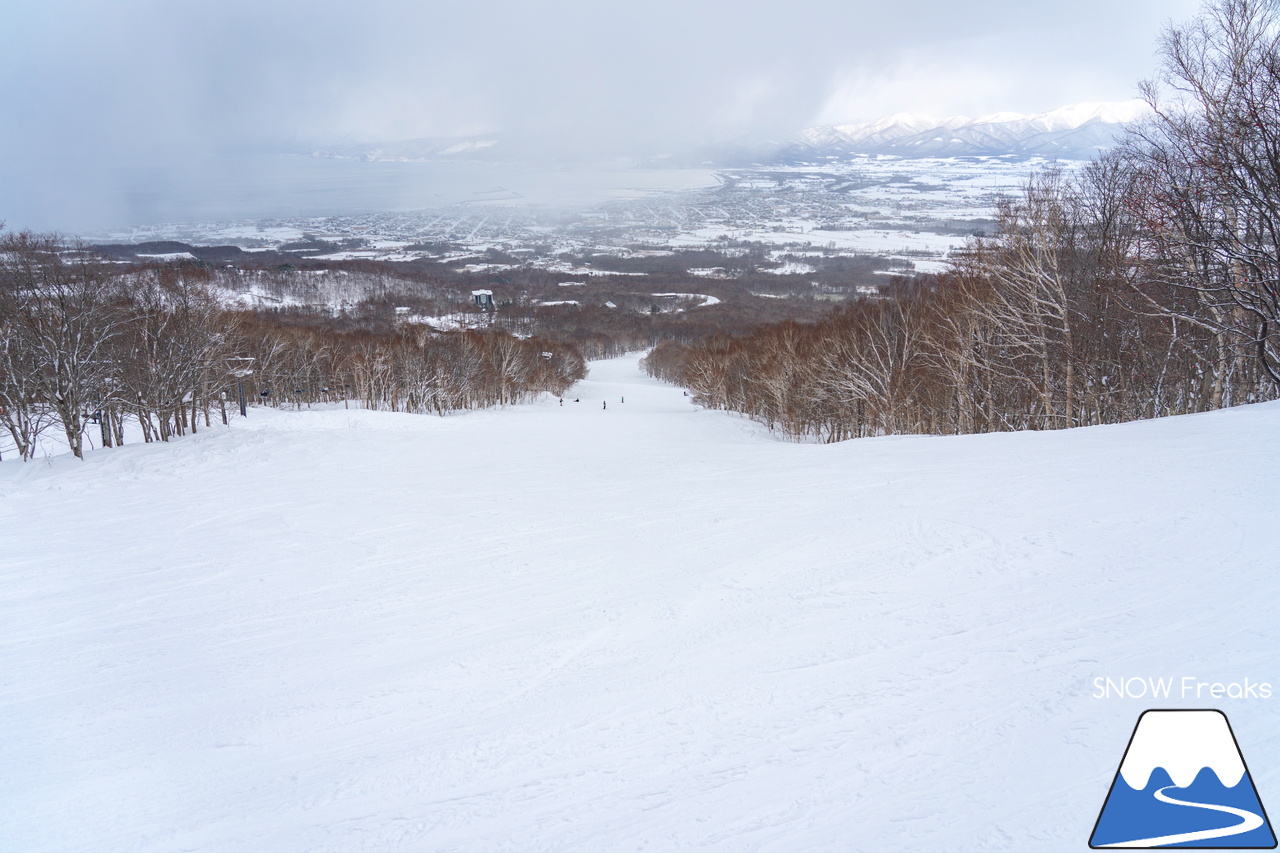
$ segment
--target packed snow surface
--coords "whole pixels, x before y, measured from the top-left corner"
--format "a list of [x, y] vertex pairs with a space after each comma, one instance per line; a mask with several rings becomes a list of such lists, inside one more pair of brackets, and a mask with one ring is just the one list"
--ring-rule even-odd
[[[1145, 699], [1094, 699], [1094, 677], [1163, 676], [1280, 682], [1276, 530], [1280, 405], [1266, 404], [1189, 417], [1061, 432], [869, 439], [834, 445], [785, 443], [736, 415], [698, 409], [678, 390], [641, 376], [635, 356], [591, 365], [591, 377], [558, 400], [442, 418], [333, 408], [299, 412], [252, 409], [247, 419], [172, 442], [0, 465], [0, 848], [16, 851], [546, 851], [1083, 850]], [[1280, 802], [1280, 737], [1273, 700], [1222, 700], [1264, 801]], [[1174, 696], [1160, 706], [1206, 707]]]

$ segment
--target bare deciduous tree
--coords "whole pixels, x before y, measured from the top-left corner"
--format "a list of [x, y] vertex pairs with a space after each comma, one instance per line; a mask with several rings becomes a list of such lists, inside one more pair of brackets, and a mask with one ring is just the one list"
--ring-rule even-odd
[[113, 339], [118, 335], [126, 317], [115, 280], [82, 244], [64, 245], [54, 237], [23, 233], [5, 237], [0, 243], [0, 286], [13, 302], [12, 321], [37, 369], [35, 383], [41, 401], [50, 407], [62, 425], [71, 451], [78, 457], [83, 457], [82, 419], [87, 411], [101, 407], [116, 368], [110, 355]]
[[1272, 380], [1280, 385], [1280, 25], [1274, 4], [1266, 0], [1211, 0], [1204, 12], [1189, 25], [1167, 29], [1161, 44], [1163, 67], [1159, 77], [1142, 85], [1144, 97], [1153, 108], [1153, 116], [1133, 130], [1123, 150], [1140, 174], [1141, 208], [1146, 224], [1163, 253], [1179, 262], [1168, 270], [1167, 281], [1195, 292], [1207, 316], [1197, 320], [1210, 323], [1217, 333], [1216, 383], [1221, 394], [1226, 374], [1233, 369], [1233, 340], [1243, 340]]

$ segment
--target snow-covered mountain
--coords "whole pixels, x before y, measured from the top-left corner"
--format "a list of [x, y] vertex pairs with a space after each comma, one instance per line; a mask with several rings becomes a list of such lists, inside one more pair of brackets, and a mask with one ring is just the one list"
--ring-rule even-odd
[[352, 144], [316, 149], [311, 152], [312, 157], [369, 161], [391, 161], [406, 162], [452, 160], [484, 160], [495, 159], [494, 155], [501, 153], [493, 150], [501, 142], [497, 136], [475, 136], [471, 137], [451, 137], [425, 138], [387, 142]]
[[836, 157], [852, 154], [881, 153], [914, 156], [940, 156], [1016, 154], [1087, 158], [1112, 145], [1125, 124], [1143, 117], [1147, 105], [1137, 100], [1117, 103], [1078, 104], [1039, 114], [998, 113], [975, 118], [960, 116], [941, 118], [903, 113], [865, 122], [814, 127], [805, 130], [785, 152], [791, 158]]
[[1142, 714], [1090, 840], [1091, 848], [1149, 848], [1181, 846], [1244, 849], [1275, 849], [1276, 839], [1224, 713], [1215, 709], [1151, 709]]
[[1247, 770], [1224, 715], [1218, 710], [1155, 710], [1146, 712], [1141, 719], [1119, 771], [1131, 788], [1141, 790], [1145, 788], [1154, 769], [1161, 766], [1167, 771], [1173, 784], [1184, 788], [1190, 786], [1203, 769], [1210, 768], [1224, 786], [1236, 786]]
[[[1077, 104], [1038, 114], [996, 113], [976, 118], [961, 116], [942, 118], [903, 112], [870, 121], [807, 128], [788, 140], [742, 139], [705, 145], [693, 152], [673, 153], [646, 159], [644, 165], [664, 167], [711, 166], [743, 166], [762, 163], [799, 162], [861, 154], [887, 154], [923, 157], [990, 155], [1034, 155], [1072, 159], [1089, 158], [1112, 146], [1125, 124], [1141, 118], [1148, 107], [1140, 100], [1126, 102]], [[429, 138], [342, 145], [310, 151], [315, 157], [369, 161], [517, 161], [529, 155], [525, 140], [511, 135], [493, 134], [484, 136]]]

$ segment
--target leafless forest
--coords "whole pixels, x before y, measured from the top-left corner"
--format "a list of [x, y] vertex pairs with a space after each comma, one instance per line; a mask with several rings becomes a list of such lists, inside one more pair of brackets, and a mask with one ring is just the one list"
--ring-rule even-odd
[[439, 332], [426, 328], [358, 329], [348, 331], [286, 322], [269, 314], [230, 310], [214, 295], [212, 272], [199, 266], [165, 265], [120, 271], [106, 265], [84, 246], [68, 247], [49, 237], [22, 234], [6, 236], [0, 247], [0, 416], [20, 455], [31, 458], [41, 431], [60, 426], [73, 453], [82, 457], [87, 424], [97, 424], [104, 447], [123, 443], [125, 418], [137, 419], [145, 441], [166, 440], [226, 418], [237, 407], [240, 388], [257, 403], [297, 407], [322, 402], [355, 401], [367, 408], [436, 413], [517, 402], [544, 391], [559, 393], [586, 374], [584, 361], [577, 347], [530, 337], [521, 339], [500, 330]]
[[[585, 374], [587, 360], [652, 347], [645, 364], [652, 375], [688, 386], [704, 405], [743, 412], [793, 437], [832, 441], [871, 435], [1065, 428], [1206, 410], [1277, 397], [1280, 375], [1280, 55], [1275, 14], [1263, 0], [1216, 0], [1195, 23], [1164, 34], [1161, 73], [1143, 88], [1154, 115], [1132, 129], [1122, 145], [1079, 171], [1048, 169], [1030, 176], [1020, 195], [1001, 201], [993, 236], [973, 236], [945, 274], [888, 278], [882, 258], [826, 260], [821, 283], [752, 271], [767, 259], [761, 246], [724, 246], [695, 258], [660, 251], [611, 260], [614, 272], [573, 281], [543, 268], [471, 278], [420, 262], [303, 262], [309, 244], [253, 256], [233, 247], [152, 247], [182, 260], [148, 260], [133, 247], [92, 247], [27, 233], [0, 236], [0, 418], [19, 456], [31, 459], [42, 431], [58, 428], [79, 457], [90, 425], [106, 447], [124, 441], [124, 422], [136, 420], [145, 441], [166, 440], [238, 414], [240, 389], [253, 403], [280, 406], [344, 403], [396, 411], [437, 413], [517, 402], [543, 392], [562, 393]], [[470, 299], [476, 285], [493, 289], [496, 310], [485, 310]], [[723, 276], [691, 278], [687, 270], [694, 262]]]
[[834, 441], [869, 435], [1061, 428], [1199, 411], [1276, 397], [1280, 376], [1280, 56], [1276, 20], [1270, 6], [1256, 0], [1222, 0], [1188, 28], [1170, 30], [1163, 39], [1163, 74], [1143, 87], [1154, 117], [1133, 129], [1124, 146], [1069, 177], [1054, 169], [1031, 176], [1020, 196], [1000, 204], [997, 237], [972, 239], [950, 273], [901, 283], [891, 296], [862, 300], [813, 325], [785, 323], [689, 345], [663, 343], [645, 361], [651, 374], [688, 385], [706, 405], [744, 412], [792, 436]]

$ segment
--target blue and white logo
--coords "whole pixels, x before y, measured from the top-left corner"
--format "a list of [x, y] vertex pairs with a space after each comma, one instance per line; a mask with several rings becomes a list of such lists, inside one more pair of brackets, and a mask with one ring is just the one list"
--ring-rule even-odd
[[1141, 714], [1090, 839], [1090, 848], [1196, 848], [1273, 849], [1278, 844], [1225, 714], [1217, 710], [1149, 710]]

